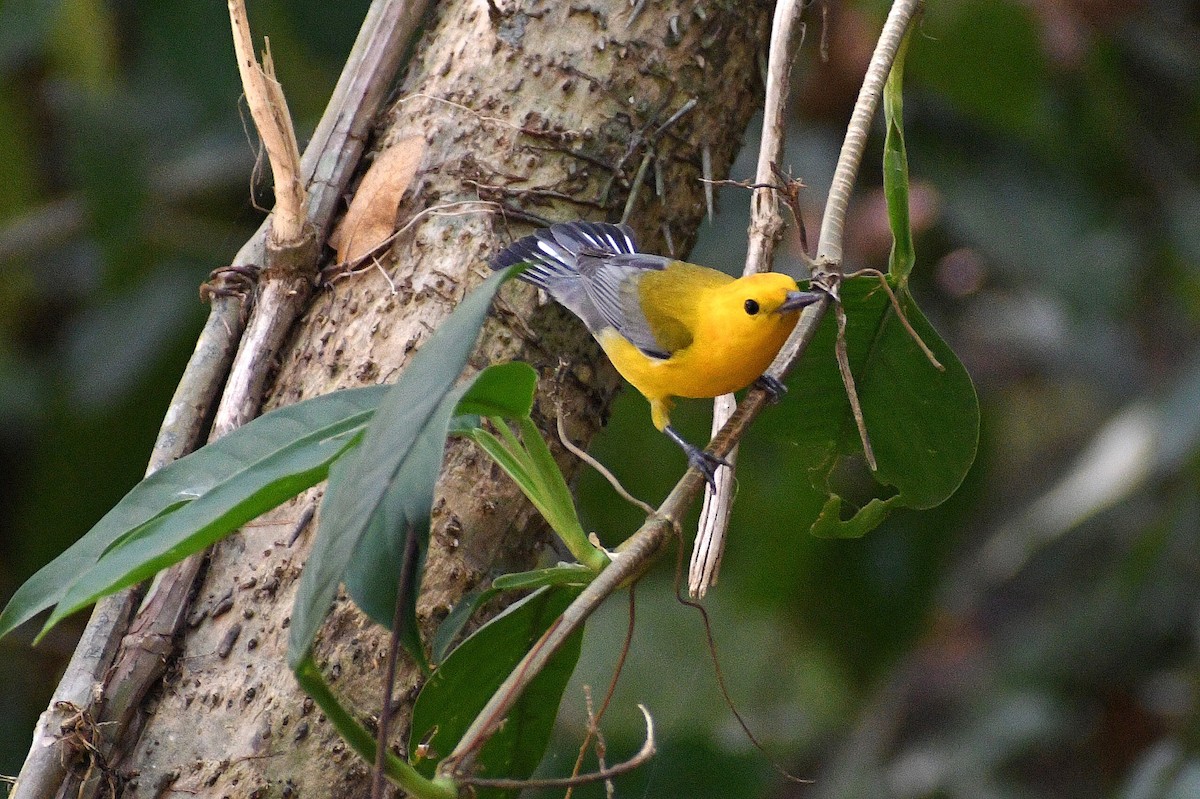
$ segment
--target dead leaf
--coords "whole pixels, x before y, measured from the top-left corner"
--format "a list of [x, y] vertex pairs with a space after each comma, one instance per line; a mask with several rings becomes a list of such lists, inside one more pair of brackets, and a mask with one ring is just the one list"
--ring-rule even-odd
[[366, 256], [378, 247], [394, 233], [399, 202], [414, 178], [426, 148], [424, 137], [404, 138], [378, 154], [365, 174], [347, 211], [330, 236], [329, 243], [336, 251], [339, 264], [353, 262]]

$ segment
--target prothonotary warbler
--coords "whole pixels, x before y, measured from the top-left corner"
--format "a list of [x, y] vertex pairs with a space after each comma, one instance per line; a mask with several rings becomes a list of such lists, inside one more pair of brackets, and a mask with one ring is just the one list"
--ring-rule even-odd
[[[794, 279], [780, 273], [762, 273], [736, 279], [720, 271], [665, 257], [638, 252], [632, 229], [622, 225], [576, 221], [539, 230], [504, 249], [490, 263], [495, 270], [522, 263], [530, 264], [519, 276], [542, 289], [582, 320], [621, 375], [650, 401], [653, 424], [683, 449], [689, 461], [712, 485], [716, 468], [726, 462], [686, 441], [669, 423], [674, 397], [709, 398], [745, 388], [763, 374], [794, 327], [801, 308], [819, 298], [817, 293], [800, 291]], [[777, 393], [783, 389], [777, 384], [770, 386]]]

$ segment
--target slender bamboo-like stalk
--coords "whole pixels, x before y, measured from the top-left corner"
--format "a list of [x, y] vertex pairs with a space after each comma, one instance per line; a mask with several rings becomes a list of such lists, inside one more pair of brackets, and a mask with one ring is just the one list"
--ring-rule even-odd
[[[802, 14], [805, 4], [802, 0], [783, 0], [776, 5], [770, 44], [763, 127], [751, 207], [748, 250], [743, 275], [769, 271], [773, 262], [774, 251], [785, 227], [776, 190], [767, 186], [775, 179], [775, 167], [782, 162], [786, 127], [786, 111], [791, 71], [804, 29]], [[716, 470], [715, 489], [706, 487], [689, 569], [689, 595], [702, 598], [709, 587], [717, 581], [732, 505], [737, 452], [736, 446], [726, 457], [730, 468]], [[737, 405], [733, 394], [715, 398], [711, 435], [716, 435], [729, 419]]]

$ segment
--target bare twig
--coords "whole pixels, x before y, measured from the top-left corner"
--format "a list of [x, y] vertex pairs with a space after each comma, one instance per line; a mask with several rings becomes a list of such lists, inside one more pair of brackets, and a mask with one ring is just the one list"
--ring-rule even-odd
[[[749, 243], [743, 275], [747, 275], [770, 270], [776, 244], [783, 233], [784, 221], [779, 211], [777, 194], [771, 186], [774, 178], [774, 165], [782, 160], [786, 123], [785, 115], [789, 90], [789, 80], [795, 56], [804, 28], [801, 18], [805, 3], [800, 0], [783, 0], [776, 5], [771, 39], [762, 137], [755, 179], [756, 188], [751, 199], [751, 220], [749, 228]], [[732, 507], [737, 449], [727, 456], [729, 468], [718, 470], [713, 487], [706, 488], [689, 570], [689, 594], [701, 597], [717, 579]], [[714, 400], [712, 430], [714, 435], [725, 425], [737, 404], [733, 395], [725, 395]]]
[[847, 393], [853, 417], [859, 434], [864, 456], [872, 472], [877, 471], [877, 463], [866, 427], [857, 393], [856, 385], [850, 367], [845, 335], [847, 323], [847, 316], [840, 302], [835, 304], [835, 316], [837, 324], [837, 334], [835, 347], [837, 364]]
[[885, 275], [878, 270], [871, 268], [865, 268], [846, 275], [847, 279], [860, 276], [874, 276], [878, 278], [880, 284], [887, 294], [892, 307], [905, 329], [913, 340], [923, 352], [930, 364], [940, 371], [944, 372], [945, 368], [936, 357], [932, 351], [912, 326], [902, 308], [897, 297], [888, 282]]
[[276, 201], [272, 214], [261, 288], [251, 318], [236, 355], [214, 420], [213, 433], [217, 438], [244, 424], [257, 414], [271, 364], [295, 318], [300, 314], [311, 293], [319, 248], [315, 231], [306, 219], [307, 192], [302, 179], [299, 150], [282, 89], [275, 78], [269, 47], [265, 53], [261, 68], [255, 58], [243, 0], [227, 0], [234, 45], [246, 99], [270, 163], [274, 180]]
[[[587, 694], [588, 726], [584, 740], [580, 746], [577, 759], [572, 770], [572, 778], [579, 774], [587, 749], [592, 737], [596, 737], [599, 765], [604, 768], [603, 752], [605, 747], [604, 740], [599, 725], [609, 706], [614, 695], [629, 652], [631, 648], [636, 619], [636, 582], [629, 587], [628, 616], [626, 635], [606, 693], [598, 712], [592, 713], [590, 690]], [[564, 799], [570, 799], [574, 785], [564, 794]]]
[[382, 694], [383, 698], [378, 721], [376, 755], [373, 772], [370, 795], [371, 799], [383, 799], [386, 781], [384, 764], [387, 752], [389, 732], [393, 714], [393, 697], [399, 652], [401, 645], [400, 632], [406, 593], [411, 591], [417, 565], [417, 538], [410, 528], [405, 540], [405, 553], [398, 580]]
[[749, 190], [762, 189], [773, 189], [781, 192], [785, 187], [783, 184], [774, 182], [768, 183], [758, 183], [746, 180], [720, 179], [700, 178], [701, 182], [705, 183], [707, 187], [718, 186], [724, 186], [740, 188]]
[[571, 777], [528, 780], [519, 780], [499, 778], [466, 778], [461, 780], [461, 784], [479, 787], [487, 787], [503, 789], [545, 788], [577, 787], [581, 785], [604, 781], [631, 772], [648, 761], [656, 751], [653, 720], [645, 706], [639, 703], [638, 707], [642, 712], [646, 722], [646, 739], [641, 750], [628, 760], [594, 772]]
[[686, 102], [654, 131], [651, 138], [655, 140], [681, 119], [685, 115], [691, 111], [698, 103], [698, 98], [692, 97]]
[[[708, 648], [719, 690], [727, 706], [747, 738], [758, 751], [769, 758], [769, 753], [752, 730], [742, 714], [738, 709], [729, 691], [724, 672], [721, 666], [711, 619], [707, 610], [699, 603], [683, 596], [680, 582], [682, 560], [677, 565], [674, 589], [678, 602], [697, 611], [700, 616], [705, 632]], [[812, 780], [795, 776], [772, 758], [771, 764], [775, 771], [788, 781], [801, 784], [811, 783]]]
[[397, 73], [406, 48], [430, 4], [429, 0], [374, 0], [369, 8], [349, 58], [328, 105], [304, 153], [301, 164], [308, 181], [309, 193], [308, 219], [317, 230], [318, 239], [323, 241], [352, 175], [361, 157], [371, 128]]
[[648, 150], [645, 154], [636, 173], [620, 220], [622, 224], [627, 222], [632, 213], [644, 182], [649, 167], [653, 156], [653, 152]]
[[884, 85], [908, 24], [922, 0], [896, 0], [890, 11], [861, 87], [842, 146], [827, 200], [816, 259], [819, 266], [841, 270], [846, 212], [873, 118], [877, 109]]
[[311, 289], [320, 243], [324, 241], [340, 199], [361, 156], [368, 131], [393, 80], [405, 48], [428, 4], [428, 0], [377, 0], [371, 6], [333, 96], [299, 165], [309, 187], [303, 234], [290, 243], [279, 236], [278, 205], [267, 222], [274, 242], [285, 247], [287, 254], [272, 253], [263, 230], [246, 246], [257, 249], [257, 263], [266, 263], [266, 286], [258, 299], [256, 312], [236, 359], [213, 428], [218, 435], [240, 425], [257, 414], [270, 362]]
[[712, 222], [715, 210], [714, 185], [716, 182], [712, 179], [713, 171], [711, 146], [706, 142], [701, 151], [702, 161], [702, 179], [704, 186], [707, 216], [710, 223]]
[[571, 441], [565, 430], [561, 406], [559, 406], [556, 420], [557, 430], [560, 440], [566, 449], [595, 470], [608, 481], [615, 491], [626, 501], [642, 510], [648, 515], [655, 513], [653, 507], [629, 493], [615, 476], [601, 463]]
[[306, 219], [305, 208], [307, 193], [301, 177], [299, 148], [282, 88], [276, 79], [268, 39], [261, 67], [256, 58], [246, 14], [244, 0], [228, 0], [235, 55], [248, 106], [271, 165], [275, 189], [275, 202], [272, 238], [279, 245], [297, 241], [302, 235]]
[[[736, 448], [725, 458], [730, 467], [717, 470], [714, 481], [715, 487], [706, 487], [689, 566], [689, 596], [702, 598], [710, 587], [717, 583], [735, 494], [736, 465], [738, 452]], [[731, 393], [714, 398], [713, 411], [714, 434], [730, 418], [737, 406], [735, 395]]]

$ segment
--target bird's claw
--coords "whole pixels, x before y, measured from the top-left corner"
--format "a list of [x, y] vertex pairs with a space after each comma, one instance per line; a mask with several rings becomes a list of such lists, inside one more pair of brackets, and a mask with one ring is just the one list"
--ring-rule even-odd
[[687, 453], [689, 466], [697, 469], [712, 490], [716, 492], [716, 470], [721, 466], [733, 467], [727, 460], [693, 446]]
[[711, 488], [716, 491], [716, 484], [715, 477], [717, 468], [723, 465], [732, 468], [732, 464], [720, 457], [701, 449], [685, 439], [671, 426], [667, 425], [663, 431], [669, 438], [682, 448], [686, 455], [690, 467], [696, 468]]
[[772, 405], [778, 403], [787, 392], [787, 387], [779, 380], [767, 374], [763, 374], [755, 380], [754, 386], [767, 392], [769, 401]]

